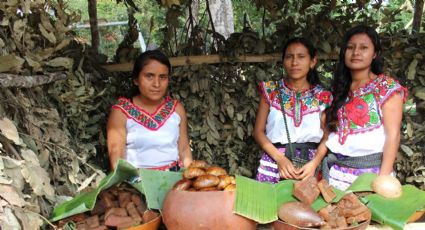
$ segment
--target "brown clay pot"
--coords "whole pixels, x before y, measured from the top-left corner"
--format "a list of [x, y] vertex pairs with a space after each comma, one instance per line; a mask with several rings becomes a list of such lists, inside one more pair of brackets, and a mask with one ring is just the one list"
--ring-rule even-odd
[[[280, 220], [276, 220], [278, 221], [273, 222], [273, 229], [276, 230], [317, 230], [317, 228], [304, 228], [298, 227], [282, 221]], [[341, 228], [337, 230], [365, 230], [368, 226], [370, 224], [370, 220], [363, 222], [356, 226], [345, 228]]]
[[159, 213], [158, 216], [148, 222], [141, 225], [128, 228], [125, 230], [157, 230], [159, 228], [161, 221], [161, 216]]
[[168, 230], [189, 230], [193, 229], [212, 230], [226, 230], [231, 229], [252, 230], [256, 230], [256, 222], [233, 213], [233, 207], [235, 192], [233, 191], [210, 191], [202, 192], [180, 191], [172, 191], [170, 190], [164, 200], [162, 213], [164, 223]]

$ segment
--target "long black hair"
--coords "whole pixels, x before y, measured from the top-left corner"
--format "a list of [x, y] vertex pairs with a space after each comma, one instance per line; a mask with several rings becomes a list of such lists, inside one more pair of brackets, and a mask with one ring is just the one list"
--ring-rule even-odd
[[[317, 50], [309, 40], [303, 37], [294, 37], [287, 41], [283, 47], [282, 52], [282, 61], [284, 60], [287, 49], [291, 44], [299, 43], [306, 47], [307, 49], [311, 59], [317, 57]], [[309, 84], [314, 85], [321, 84], [318, 73], [315, 67], [312, 67], [307, 74], [307, 80]]]
[[332, 132], [336, 131], [337, 121], [338, 123], [337, 111], [345, 104], [350, 88], [352, 82], [352, 78], [350, 70], [345, 63], [345, 55], [348, 43], [352, 36], [358, 34], [366, 34], [371, 40], [373, 44], [376, 56], [372, 61], [371, 66], [371, 70], [374, 74], [378, 75], [383, 73], [383, 63], [380, 57], [381, 45], [379, 36], [377, 32], [371, 27], [363, 25], [359, 25], [348, 30], [345, 34], [341, 45], [337, 67], [333, 77], [333, 80], [331, 86], [333, 101], [330, 107], [326, 111], [326, 126], [328, 130]]
[[140, 54], [136, 59], [134, 63], [132, 74], [132, 79], [137, 79], [144, 66], [148, 64], [151, 60], [155, 60], [167, 66], [168, 68], [168, 73], [171, 74], [171, 65], [169, 60], [167, 56], [160, 51], [158, 50], [149, 50]]

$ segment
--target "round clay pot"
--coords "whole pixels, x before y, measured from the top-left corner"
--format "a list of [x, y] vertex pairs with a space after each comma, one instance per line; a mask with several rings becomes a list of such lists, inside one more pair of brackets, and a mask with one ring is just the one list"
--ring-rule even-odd
[[144, 223], [140, 225], [128, 228], [125, 229], [127, 230], [157, 230], [159, 228], [161, 221], [161, 216], [159, 213], [158, 216], [146, 223]]
[[163, 217], [163, 221], [168, 230], [188, 230], [192, 229], [213, 230], [226, 230], [231, 229], [252, 230], [256, 230], [256, 222], [233, 213], [233, 207], [235, 192], [233, 191], [210, 191], [202, 192], [180, 191], [169, 191], [164, 200], [162, 213]]
[[[284, 222], [280, 220], [276, 220], [278, 221], [273, 222], [273, 229], [276, 230], [317, 230], [317, 228], [304, 228], [300, 227]], [[337, 230], [365, 230], [368, 226], [370, 224], [370, 220], [360, 223], [359, 225], [346, 228], [340, 228]]]

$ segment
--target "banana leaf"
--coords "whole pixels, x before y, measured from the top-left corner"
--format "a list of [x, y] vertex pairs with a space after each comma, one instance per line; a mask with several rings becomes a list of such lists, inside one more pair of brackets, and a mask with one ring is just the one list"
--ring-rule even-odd
[[[114, 171], [104, 178], [103, 178], [98, 187], [94, 190], [90, 192], [81, 193], [74, 198], [59, 205], [55, 207], [53, 211], [51, 216], [50, 221], [54, 222], [70, 216], [92, 210], [94, 208], [97, 197], [100, 192], [116, 184], [130, 179], [138, 176], [138, 170], [128, 162], [124, 160], [119, 160], [116, 167]], [[144, 192], [140, 190], [140, 186], [134, 186], [141, 192]], [[129, 182], [130, 186], [134, 184]]]
[[234, 207], [234, 212], [240, 215], [256, 221], [261, 224], [269, 223], [277, 220], [277, 214], [276, 195], [274, 185], [269, 183], [261, 183], [252, 179], [247, 178], [242, 176], [236, 176], [236, 185], [237, 185], [235, 202]]
[[178, 180], [182, 179], [182, 175], [181, 172], [162, 171], [148, 170], [144, 169], [140, 169], [141, 185], [145, 194], [148, 207], [151, 209], [162, 209], [163, 201], [167, 193]]
[[364, 173], [358, 177], [347, 189], [347, 191], [358, 192], [369, 192], [373, 191], [371, 186], [373, 181], [377, 176], [377, 174], [373, 173]]
[[[234, 212], [248, 218], [256, 221], [261, 224], [269, 223], [278, 220], [278, 210], [281, 205], [285, 203], [298, 200], [293, 195], [293, 186], [296, 181], [292, 180], [283, 180], [277, 184], [265, 183], [260, 182], [241, 176], [236, 176], [236, 183], [237, 185]], [[319, 198], [310, 206], [316, 211], [328, 205], [320, 195]], [[344, 196], [345, 192], [335, 189], [334, 190], [337, 195], [332, 202], [337, 202]]]
[[417, 211], [422, 210], [425, 206], [425, 192], [411, 185], [403, 185], [402, 188], [402, 193], [401, 197], [395, 199], [391, 199], [385, 198], [377, 194], [372, 194], [367, 196], [363, 199], [368, 207], [372, 212], [372, 220], [373, 220], [379, 223], [384, 224], [391, 226], [394, 230], [402, 230], [406, 224], [409, 218]]
[[[315, 211], [318, 211], [323, 208], [330, 204], [326, 202], [320, 194], [319, 197], [315, 200], [311, 206]], [[332, 188], [333, 190], [336, 194], [336, 197], [329, 203], [334, 203], [339, 202], [346, 193], [346, 192], [340, 190], [335, 188]]]

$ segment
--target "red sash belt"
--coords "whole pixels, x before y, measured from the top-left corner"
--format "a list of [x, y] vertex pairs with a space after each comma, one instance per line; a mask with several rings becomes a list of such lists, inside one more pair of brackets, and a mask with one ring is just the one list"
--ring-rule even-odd
[[177, 163], [179, 162], [175, 161], [171, 163], [163, 166], [154, 167], [150, 168], [146, 168], [152, 170], [167, 171], [171, 168], [176, 166], [179, 164]]

